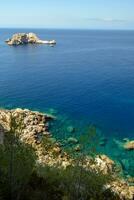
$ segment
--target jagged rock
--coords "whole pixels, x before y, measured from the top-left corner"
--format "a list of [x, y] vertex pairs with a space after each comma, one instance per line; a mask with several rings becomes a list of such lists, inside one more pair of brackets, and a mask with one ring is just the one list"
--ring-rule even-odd
[[[48, 121], [46, 116], [47, 116], [46, 114], [42, 114], [38, 112], [33, 112], [27, 109], [23, 110], [24, 109], [16, 108], [18, 109], [8, 110], [0, 110], [0, 123], [3, 128], [8, 131], [10, 130], [10, 125], [11, 117], [15, 117], [16, 121], [16, 123], [20, 121], [21, 123], [22, 128], [20, 136], [20, 139], [25, 142], [32, 145], [32, 143], [35, 144], [35, 138], [37, 138], [37, 135], [40, 134], [45, 135], [49, 135], [49, 132], [46, 131], [46, 129], [45, 125]], [[50, 120], [50, 115], [49, 118], [48, 116], [49, 120]], [[47, 125], [48, 127], [48, 124]]]
[[[70, 165], [75, 165], [74, 161], [67, 153], [62, 150], [56, 141], [52, 144], [55, 146], [50, 146], [49, 150], [44, 147], [42, 143], [38, 139], [38, 134], [42, 136], [42, 135], [46, 134], [46, 138], [47, 137], [51, 139], [49, 132], [41, 132], [41, 128], [44, 131], [44, 129], [47, 123], [48, 123], [47, 118], [50, 120], [50, 115], [48, 118], [46, 114], [43, 114], [38, 112], [34, 112], [26, 109], [16, 109], [12, 110], [0, 110], [0, 130], [3, 135], [3, 130], [10, 130], [10, 126], [11, 116], [14, 116], [17, 121], [22, 121], [22, 128], [20, 136], [19, 136], [21, 141], [30, 145], [34, 148], [37, 155], [37, 162], [36, 164], [53, 166], [66, 168]], [[105, 174], [113, 174], [114, 178], [115, 181], [113, 181], [108, 185], [105, 187], [107, 188], [109, 187], [112, 191], [118, 194], [122, 200], [133, 200], [134, 198], [134, 186], [129, 186], [127, 182], [116, 177], [115, 171], [115, 165], [114, 161], [109, 158], [105, 155], [97, 155], [95, 161], [96, 162], [92, 162], [92, 158], [88, 156], [85, 159], [83, 165], [87, 170], [92, 168], [93, 169], [102, 171]], [[79, 141], [75, 138], [69, 138], [70, 142], [75, 144]]]
[[111, 173], [114, 171], [115, 164], [113, 160], [112, 160], [108, 157], [105, 155], [100, 155], [98, 156], [97, 156], [95, 160], [95, 164], [99, 167], [100, 171], [102, 171], [104, 174]]
[[134, 141], [129, 141], [124, 144], [124, 149], [129, 150], [134, 150]]
[[40, 40], [37, 36], [36, 34], [32, 33], [19, 33], [15, 34], [12, 36], [13, 37], [5, 41], [8, 45], [16, 45], [17, 47], [17, 45], [30, 44], [28, 43], [35, 44], [47, 44], [52, 45], [56, 44], [56, 41], [54, 40], [46, 41], [48, 40]]
[[121, 200], [133, 200], [134, 198], [134, 186], [130, 186], [123, 180], [119, 179], [113, 182], [108, 186], [114, 193], [118, 194]]
[[57, 154], [61, 153], [61, 148], [57, 146], [58, 147], [54, 147], [53, 149], [54, 153], [59, 153]]

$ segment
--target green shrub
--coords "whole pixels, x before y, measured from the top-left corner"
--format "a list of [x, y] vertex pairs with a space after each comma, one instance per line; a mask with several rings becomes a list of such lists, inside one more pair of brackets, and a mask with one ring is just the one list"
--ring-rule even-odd
[[[118, 200], [119, 198], [115, 196], [110, 191], [105, 189], [105, 185], [111, 181], [111, 175], [105, 175], [100, 172], [90, 169], [86, 170], [82, 165], [84, 164], [85, 160], [85, 154], [81, 152], [74, 159], [74, 164], [64, 169], [63, 168], [37, 165], [36, 161], [36, 157], [34, 151], [30, 146], [25, 144], [21, 142], [19, 138], [19, 134], [21, 134], [22, 126], [21, 120], [18, 124], [15, 118], [11, 117], [10, 131], [5, 135], [5, 144], [0, 146], [0, 200]], [[83, 137], [83, 148], [86, 141], [88, 138], [90, 143], [95, 136], [96, 131], [94, 127], [91, 127], [89, 132], [87, 136]], [[47, 137], [43, 142], [44, 147], [45, 151], [49, 151], [54, 145], [52, 141]], [[90, 149], [91, 154], [89, 155], [94, 155], [94, 148]]]
[[4, 199], [11, 199], [15, 200], [15, 199], [19, 200], [21, 195], [25, 189], [28, 183], [35, 166], [35, 162], [36, 158], [35, 153], [31, 147], [30, 146], [23, 143], [19, 140], [19, 130], [21, 129], [21, 125], [16, 123], [15, 119], [11, 116], [11, 120], [10, 129], [5, 135], [5, 140], [3, 145], [0, 145], [0, 197]]

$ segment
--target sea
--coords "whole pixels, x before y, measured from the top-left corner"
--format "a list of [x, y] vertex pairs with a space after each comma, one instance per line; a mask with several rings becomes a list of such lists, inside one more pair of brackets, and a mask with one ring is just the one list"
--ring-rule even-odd
[[[64, 140], [68, 137], [77, 137], [86, 133], [87, 127], [95, 126], [100, 140], [99, 152], [106, 154], [116, 161], [122, 168], [125, 175], [134, 175], [134, 151], [126, 151], [123, 147], [125, 141], [134, 139], [134, 31], [104, 30], [71, 30], [49, 29], [0, 29], [0, 107], [10, 109], [20, 107], [49, 113], [57, 117], [55, 121], [50, 125], [54, 136], [59, 140]], [[39, 38], [45, 40], [54, 39], [58, 43], [54, 46], [32, 44], [19, 46], [9, 46], [4, 42], [14, 34], [19, 32], [33, 32], [37, 34]]]

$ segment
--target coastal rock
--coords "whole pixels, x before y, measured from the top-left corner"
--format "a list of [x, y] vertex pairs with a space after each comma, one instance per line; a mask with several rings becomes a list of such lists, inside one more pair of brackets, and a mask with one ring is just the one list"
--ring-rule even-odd
[[134, 186], [134, 177], [132, 177], [128, 175], [127, 178], [127, 180], [129, 184], [133, 184]]
[[134, 150], [134, 141], [129, 141], [124, 144], [124, 149], [129, 150]]
[[87, 159], [85, 168], [88, 165], [92, 168], [96, 170], [98, 170], [105, 174], [109, 174], [113, 177], [113, 181], [111, 180], [110, 184], [105, 186], [105, 189], [108, 189], [108, 187], [111, 191], [119, 196], [121, 200], [133, 200], [134, 198], [134, 186], [130, 186], [128, 182], [122, 178], [118, 178], [120, 177], [116, 174], [116, 166], [113, 160], [112, 160], [108, 157], [105, 155], [97, 155], [95, 159], [95, 163], [91, 163], [90, 160], [91, 159]]
[[105, 174], [114, 172], [115, 165], [114, 161], [110, 159], [110, 158], [105, 155], [100, 155], [96, 157], [95, 162], [96, 166], [98, 166], [100, 170], [101, 171]]
[[[47, 116], [46, 114], [42, 114], [38, 112], [33, 112], [29, 110], [25, 110], [18, 108], [17, 109], [9, 110], [0, 110], [0, 124], [3, 129], [7, 131], [10, 131], [10, 126], [12, 118], [15, 118], [17, 124], [21, 122], [21, 131], [20, 138], [22, 141], [32, 145], [33, 147], [37, 141], [35, 141], [39, 138], [36, 136], [41, 134], [44, 135], [49, 135], [48, 131], [46, 131], [45, 123], [46, 125], [48, 121]], [[49, 117], [50, 119], [50, 116]], [[1, 127], [0, 129], [1, 130]], [[0, 132], [1, 134], [1, 131]]]
[[[45, 130], [46, 123], [48, 127], [48, 119], [50, 120], [50, 116], [48, 117], [47, 114], [39, 113], [40, 112], [35, 112], [25, 109], [15, 109], [11, 110], [0, 110], [0, 135], [2, 132], [2, 136], [4, 136], [4, 133], [11, 129], [10, 128], [11, 116], [15, 117], [16, 122], [20, 122], [21, 119], [21, 121], [22, 127], [21, 132], [19, 135], [20, 140], [25, 143], [30, 145], [34, 148], [37, 155], [37, 164], [43, 165], [56, 166], [66, 168], [71, 165], [75, 165], [74, 161], [67, 153], [63, 151], [59, 145], [53, 137], [51, 141], [51, 139], [50, 132], [46, 131]], [[101, 171], [105, 174], [112, 174], [114, 178], [114, 181], [112, 181], [106, 187], [106, 189], [109, 188], [115, 193], [119, 195], [121, 199], [122, 200], [133, 200], [134, 198], [134, 186], [129, 186], [129, 184], [124, 180], [119, 179], [116, 175], [115, 172], [115, 162], [105, 155], [99, 155], [95, 157], [95, 162], [92, 162], [92, 158], [88, 156], [87, 157], [82, 164], [87, 170], [90, 169]], [[44, 136], [45, 133], [45, 139], [50, 139], [51, 143], [52, 145], [45, 147], [41, 140], [38, 139], [43, 136]], [[75, 138], [70, 138], [71, 143], [73, 141], [75, 144], [79, 141]], [[3, 142], [3, 137], [2, 140]]]
[[12, 46], [13, 45], [17, 46], [17, 45], [32, 44], [42, 44], [55, 45], [56, 43], [56, 41], [54, 40], [48, 40], [50, 41], [46, 40], [40, 40], [37, 36], [36, 34], [32, 33], [19, 33], [15, 34], [12, 36], [13, 37], [5, 41], [7, 44]]
[[[48, 122], [54, 118], [50, 115], [34, 111], [31, 111], [27, 109], [16, 108], [18, 109], [6, 110], [4, 109], [0, 110], [0, 121], [2, 136], [4, 136], [3, 130], [7, 133], [9, 132], [11, 127], [10, 128], [11, 118], [13, 117], [16, 123], [20, 124], [21, 121], [21, 130], [17, 130], [15, 131], [19, 133], [19, 137], [20, 141], [32, 146], [37, 156], [37, 164], [53, 166], [58, 166], [60, 167], [64, 165], [64, 167], [70, 165], [72, 161], [71, 160], [66, 154], [66, 153], [61, 151], [60, 145], [56, 142], [55, 138], [52, 138], [51, 135], [48, 130]], [[46, 144], [51, 144], [49, 145], [45, 145], [44, 141], [46, 141]]]
[[108, 186], [114, 193], [118, 194], [121, 200], [133, 200], [134, 198], [134, 186], [129, 186], [128, 183], [123, 180], [119, 179], [113, 182]]
[[54, 147], [53, 149], [54, 153], [60, 154], [61, 152], [61, 148], [57, 146], [58, 147]]

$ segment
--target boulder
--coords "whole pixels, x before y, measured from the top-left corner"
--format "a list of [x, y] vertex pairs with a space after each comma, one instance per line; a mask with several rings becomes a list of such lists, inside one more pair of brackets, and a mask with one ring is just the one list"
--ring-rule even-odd
[[129, 141], [124, 144], [124, 149], [129, 150], [134, 150], [134, 139], [133, 141]]
[[101, 171], [105, 174], [114, 172], [114, 169], [115, 165], [114, 161], [110, 159], [110, 158], [105, 155], [98, 155], [97, 157], [96, 155], [95, 162], [96, 166], [98, 166], [100, 170]]
[[114, 183], [111, 183], [109, 188], [115, 193], [118, 194], [121, 200], [133, 200], [134, 198], [134, 186], [130, 186], [123, 180], [119, 179], [115, 181], [112, 182]]

